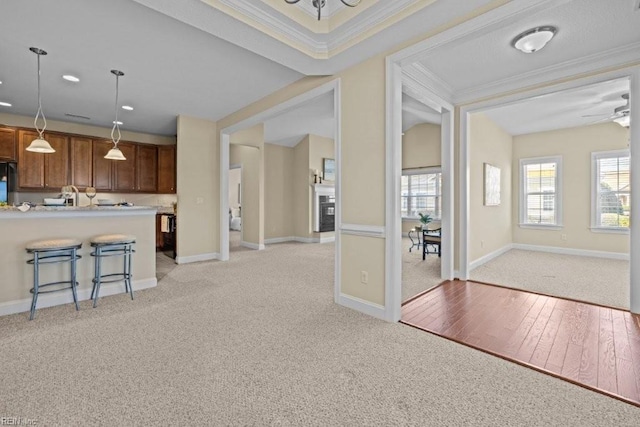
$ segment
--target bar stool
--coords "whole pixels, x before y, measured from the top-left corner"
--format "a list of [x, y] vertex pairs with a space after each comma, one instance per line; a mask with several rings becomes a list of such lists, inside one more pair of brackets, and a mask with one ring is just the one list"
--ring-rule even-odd
[[[132, 247], [135, 242], [135, 236], [121, 234], [97, 235], [90, 240], [91, 247], [95, 248], [90, 255], [94, 257], [94, 270], [93, 287], [91, 297], [93, 300], [93, 307], [96, 307], [101, 284], [124, 280], [125, 284], [125, 292], [129, 292], [133, 301], [134, 296], [131, 281], [132, 276], [131, 271], [131, 256], [135, 251]], [[102, 259], [114, 256], [123, 256], [123, 268], [122, 272], [106, 274], [102, 274]]]
[[[79, 310], [76, 287], [79, 285], [76, 280], [77, 260], [82, 257], [77, 254], [77, 250], [81, 248], [82, 242], [72, 239], [53, 239], [27, 243], [26, 248], [27, 253], [33, 254], [33, 259], [26, 261], [34, 266], [34, 271], [33, 288], [29, 289], [33, 295], [29, 320], [33, 320], [35, 313], [38, 295], [44, 293], [48, 293], [71, 289], [76, 310]], [[70, 262], [70, 280], [66, 281], [61, 281], [39, 284], [40, 265], [45, 264], [64, 263], [62, 262]], [[68, 284], [69, 286], [55, 289], [45, 290], [40, 289], [45, 287]]]

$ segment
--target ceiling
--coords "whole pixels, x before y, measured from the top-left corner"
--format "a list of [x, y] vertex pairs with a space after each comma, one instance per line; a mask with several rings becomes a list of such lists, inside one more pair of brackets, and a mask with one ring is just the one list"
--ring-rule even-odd
[[519, 135], [545, 131], [583, 126], [610, 121], [609, 117], [613, 115], [615, 108], [626, 105], [626, 100], [622, 99], [622, 94], [628, 94], [630, 89], [630, 83], [628, 78], [622, 78], [569, 90], [558, 92], [543, 96], [536, 97], [508, 105], [483, 111], [489, 118], [511, 135]]
[[441, 113], [438, 112], [405, 93], [402, 94], [402, 128], [403, 132], [418, 124], [428, 123], [437, 124], [441, 124]]
[[[123, 129], [165, 135], [176, 135], [176, 115], [183, 114], [217, 120], [270, 93], [302, 77], [299, 73], [158, 13], [129, 0], [67, 0], [63, 2], [3, 0], [0, 18], [0, 82], [0, 100], [13, 104], [12, 108], [0, 107], [1, 112], [34, 116], [37, 108], [37, 56], [28, 50], [31, 45], [49, 51], [41, 60], [43, 109], [47, 118], [110, 127], [114, 119], [115, 78], [109, 71], [115, 68], [126, 73], [120, 80], [120, 102], [135, 107], [131, 112], [119, 110], [119, 119], [124, 122]], [[68, 73], [80, 77], [80, 83], [74, 84], [63, 80], [61, 76]], [[87, 116], [90, 120], [72, 120], [65, 113]], [[220, 61], [231, 57], [233, 61]]]
[[[561, 73], [579, 68], [583, 73], [640, 62], [640, 3], [636, 0], [553, 0], [534, 7], [526, 13], [511, 16], [499, 25], [490, 23], [476, 32], [463, 35], [452, 42], [437, 45], [416, 61], [403, 69], [404, 79], [410, 83], [418, 81], [457, 105], [466, 104], [502, 93], [568, 76]], [[486, 113], [506, 131], [514, 135], [563, 128], [589, 125], [599, 120], [603, 123], [613, 112], [614, 108], [626, 104], [621, 95], [629, 92], [629, 82], [625, 79], [543, 97], [491, 110]], [[545, 48], [533, 54], [522, 53], [511, 46], [512, 38], [527, 30], [544, 24], [558, 27], [557, 34]], [[592, 114], [601, 114], [596, 117], [581, 117]]]
[[334, 99], [333, 92], [331, 92], [320, 96], [304, 104], [264, 122], [264, 133], [265, 143], [280, 145], [288, 147], [293, 147], [299, 143], [307, 134], [312, 134], [329, 138], [334, 138], [335, 134], [334, 105]]

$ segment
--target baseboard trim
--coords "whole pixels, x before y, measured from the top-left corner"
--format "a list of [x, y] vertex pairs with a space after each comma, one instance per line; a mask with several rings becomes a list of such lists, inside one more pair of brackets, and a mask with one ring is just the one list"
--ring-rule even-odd
[[[37, 305], [37, 309], [73, 303], [73, 298], [70, 290], [66, 292], [39, 295]], [[0, 303], [0, 316], [30, 311], [32, 298], [17, 300]], [[124, 293], [124, 281], [100, 285], [100, 298], [107, 296]], [[156, 277], [153, 278], [134, 280], [132, 284], [134, 292], [158, 286]], [[78, 301], [90, 300], [91, 295], [91, 288], [77, 289]]]
[[512, 245], [513, 249], [517, 249], [542, 252], [561, 254], [580, 256], [612, 259], [625, 260], [629, 260], [629, 254], [624, 253], [601, 251], [588, 250], [548, 246], [534, 245], [516, 243]]
[[341, 293], [340, 292], [337, 303], [343, 306], [360, 312], [379, 319], [383, 320], [387, 320], [386, 312], [385, 307], [359, 298]]
[[265, 240], [265, 244], [272, 244], [288, 242], [313, 243], [329, 243], [335, 241], [335, 236], [325, 237], [306, 237], [290, 236], [286, 236], [288, 237], [273, 238]]
[[480, 266], [502, 255], [510, 250], [514, 248], [513, 244], [508, 244], [500, 248], [487, 254], [475, 260], [469, 264], [469, 272]]
[[216, 260], [220, 259], [220, 253], [203, 253], [205, 254], [192, 255], [194, 256], [178, 257], [176, 259], [176, 264], [185, 264], [197, 262]]
[[258, 244], [250, 242], [242, 241], [241, 241], [240, 245], [247, 248], [257, 250], [264, 250], [265, 248], [265, 244]]

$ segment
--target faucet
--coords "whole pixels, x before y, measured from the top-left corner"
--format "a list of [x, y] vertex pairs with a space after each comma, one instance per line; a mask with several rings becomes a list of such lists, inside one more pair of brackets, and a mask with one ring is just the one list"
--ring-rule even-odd
[[77, 187], [73, 185], [62, 186], [61, 192], [64, 194], [65, 193], [75, 193], [75, 201], [74, 206], [79, 206], [79, 192]]

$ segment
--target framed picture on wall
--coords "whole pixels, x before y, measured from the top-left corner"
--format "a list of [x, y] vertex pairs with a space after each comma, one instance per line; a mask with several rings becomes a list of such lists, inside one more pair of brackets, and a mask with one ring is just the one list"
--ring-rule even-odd
[[324, 180], [329, 181], [335, 181], [335, 159], [325, 158], [323, 160], [323, 176]]
[[484, 206], [500, 206], [500, 197], [501, 169], [488, 163], [484, 163]]

